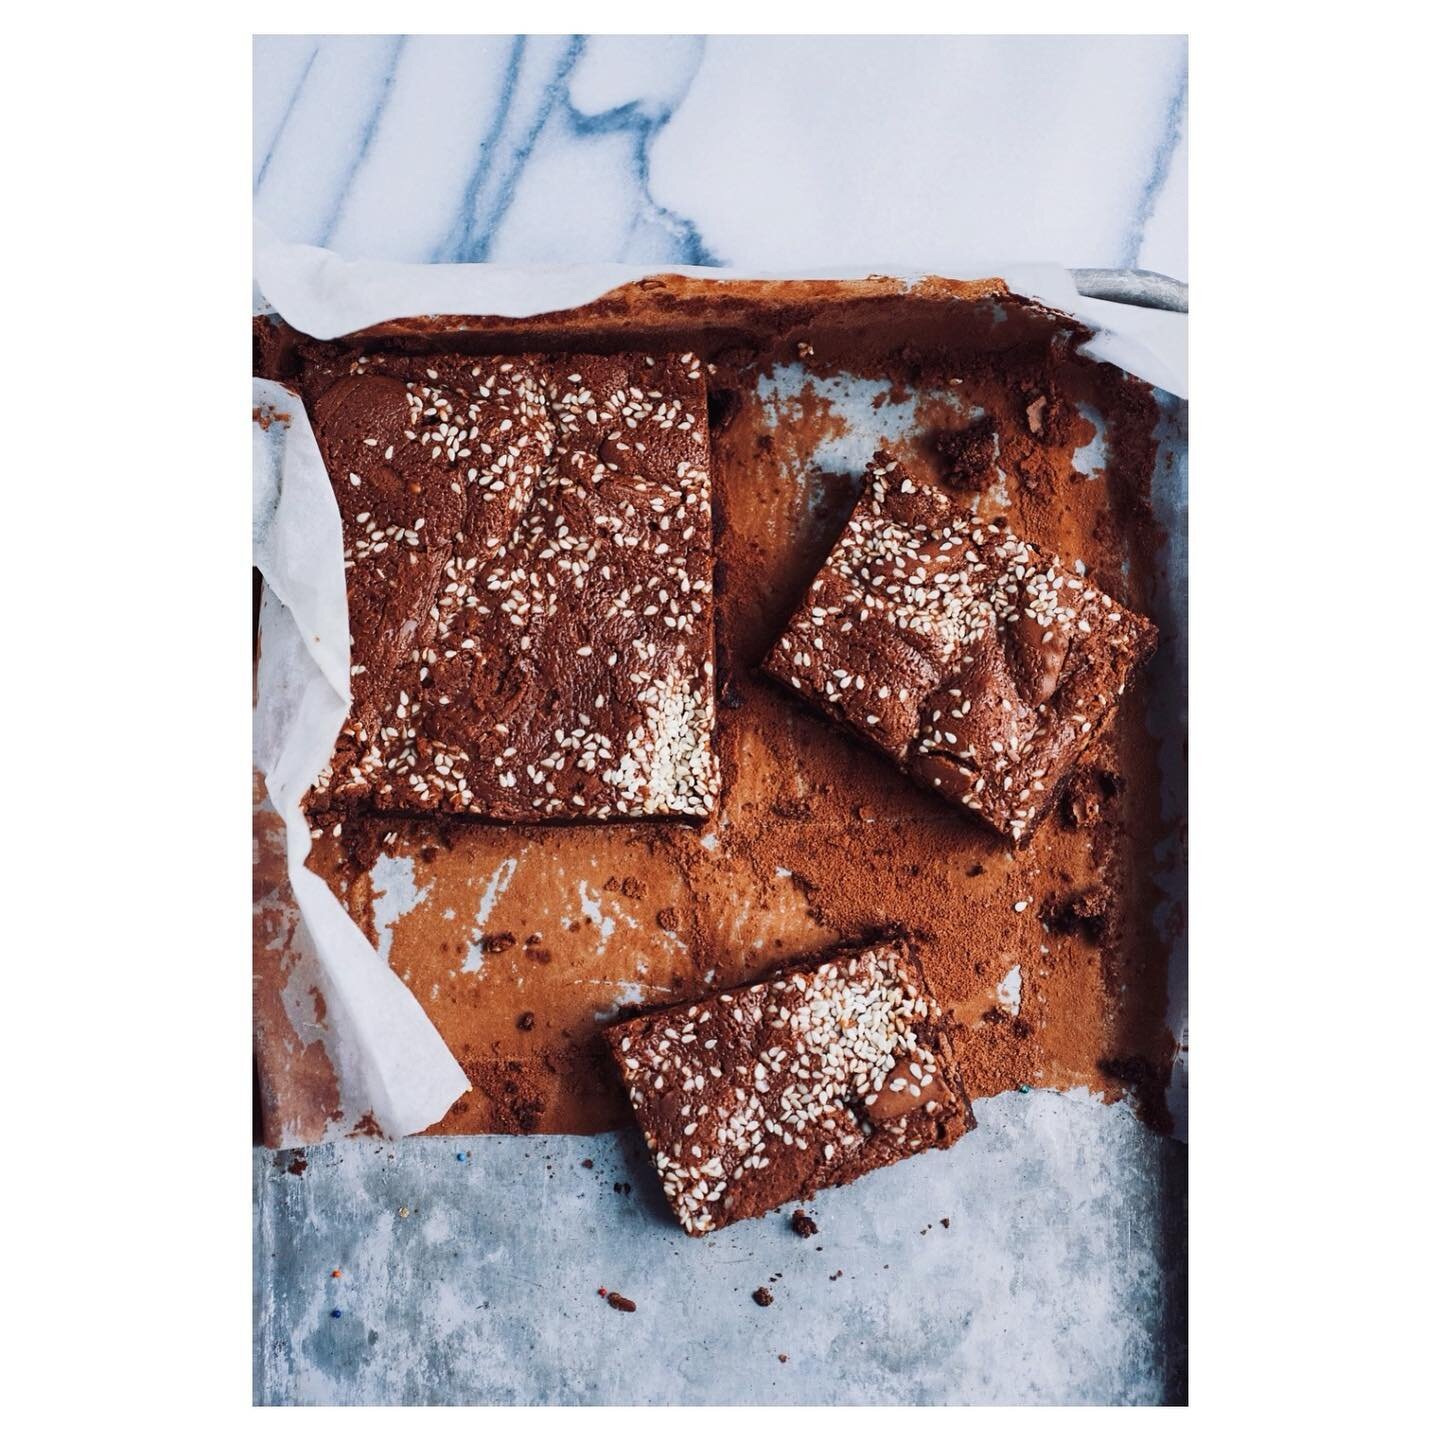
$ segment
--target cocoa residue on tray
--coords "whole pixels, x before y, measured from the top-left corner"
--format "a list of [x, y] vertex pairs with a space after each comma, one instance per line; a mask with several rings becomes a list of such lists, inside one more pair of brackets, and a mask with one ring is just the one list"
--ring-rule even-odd
[[[1146, 1121], [1165, 1129], [1164, 1083], [1175, 1049], [1165, 1022], [1167, 937], [1158, 932], [1153, 855], [1169, 834], [1160, 812], [1156, 739], [1147, 732], [1143, 673], [1027, 848], [1015, 851], [929, 796], [753, 672], [848, 515], [860, 474], [823, 463], [847, 429], [826, 391], [839, 370], [876, 379], [876, 435], [918, 472], [972, 497], [980, 514], [1087, 566], [1102, 588], [1154, 617], [1159, 534], [1149, 504], [1157, 414], [1148, 392], [1113, 369], [1076, 356], [1077, 338], [1017, 312], [995, 329], [975, 305], [946, 308], [905, 296], [871, 306], [800, 311], [749, 331], [740, 326], [652, 337], [710, 359], [716, 509], [718, 746], [726, 788], [712, 823], [509, 827], [445, 821], [348, 820], [341, 838], [320, 837], [311, 861], [372, 936], [382, 884], [371, 872], [381, 853], [410, 861], [416, 903], [390, 924], [390, 961], [435, 1021], [475, 1087], [435, 1129], [444, 1132], [593, 1132], [627, 1122], [627, 1106], [594, 1040], [598, 1027], [624, 1007], [669, 1002], [743, 981], [788, 958], [902, 923], [917, 937], [930, 983], [954, 1016], [971, 1096], [1033, 1086], [1086, 1086], [1112, 1099], [1132, 1092]], [[262, 345], [303, 394], [346, 361], [344, 350], [293, 339]], [[779, 400], [759, 392], [778, 364], [794, 364], [797, 337], [812, 347], [799, 396]], [[421, 336], [385, 341], [413, 348], [495, 347], [496, 337], [470, 334], [448, 342]], [[1082, 474], [1074, 457], [1095, 438], [1095, 414], [1106, 422], [1103, 468]], [[647, 343], [643, 326], [626, 339], [601, 327], [587, 345], [613, 349]], [[556, 348], [558, 336], [519, 328], [508, 348]], [[1018, 1013], [999, 993], [1018, 967]], [[566, 349], [587, 349], [584, 333], [567, 333]]]
[[256, 1057], [257, 1139], [271, 1147], [289, 1143], [288, 1136], [317, 1141], [341, 1114], [339, 1081], [321, 1038], [327, 1031], [326, 1005], [317, 987], [309, 986], [313, 1023], [307, 1025], [287, 1006], [286, 993], [295, 984], [297, 967], [303, 979], [308, 961], [296, 938], [303, 928], [287, 879], [285, 825], [267, 799], [262, 779], [254, 776], [253, 855], [253, 1019]]

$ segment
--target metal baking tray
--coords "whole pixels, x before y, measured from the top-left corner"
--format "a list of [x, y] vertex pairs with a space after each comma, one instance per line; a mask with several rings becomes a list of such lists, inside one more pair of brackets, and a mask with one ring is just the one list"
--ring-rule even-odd
[[[693, 1242], [674, 1227], [631, 1131], [596, 1134], [450, 1134], [389, 1143], [361, 1138], [255, 1154], [256, 1398], [260, 1403], [1175, 1403], [1185, 1397], [1185, 1145], [1147, 1129], [1128, 1106], [1070, 1093], [1053, 1083], [976, 1100], [980, 1129], [951, 1152], [921, 1156], [812, 1203], [821, 1233], [802, 1242], [778, 1214]], [[1151, 691], [1172, 832], [1183, 822], [1185, 404], [1159, 395], [1154, 503], [1168, 548], [1161, 624], [1179, 637]], [[414, 862], [387, 870], [364, 899], [402, 965], [434, 937], [404, 929], [422, 891], [442, 878]], [[1163, 309], [1186, 309], [1185, 286], [1142, 271], [1076, 271], [1082, 294]], [[1173, 1027], [1180, 1032], [1184, 991], [1183, 852], [1164, 858]], [[823, 397], [856, 420], [869, 408], [876, 432], [903, 421], [903, 408], [863, 390]], [[826, 451], [825, 469], [855, 467], [876, 435], [853, 426]], [[467, 854], [459, 866], [499, 903], [504, 856]], [[781, 417], [804, 378], [774, 381], [765, 400]], [[635, 1314], [617, 1314], [596, 1299], [602, 1285], [635, 1298]], [[589, 893], [603, 924], [608, 895], [599, 874]], [[749, 1297], [759, 1284], [771, 1287], [778, 1303], [761, 1311]], [[592, 830], [592, 851], [611, 843]]]

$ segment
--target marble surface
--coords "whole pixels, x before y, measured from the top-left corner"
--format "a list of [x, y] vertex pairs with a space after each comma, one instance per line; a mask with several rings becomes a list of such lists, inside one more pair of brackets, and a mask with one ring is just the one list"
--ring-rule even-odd
[[255, 39], [254, 211], [283, 237], [382, 260], [712, 262], [767, 270], [846, 265], [974, 271], [1005, 262], [1048, 260], [1072, 266], [1139, 266], [1186, 279], [1187, 47], [1182, 37], [284, 37]]
[[[688, 1242], [665, 1220], [651, 1174], [629, 1136], [356, 1142], [255, 1157], [255, 1400], [262, 1404], [669, 1403], [1165, 1403], [1184, 1398], [1184, 1147], [1144, 1130], [1124, 1106], [1038, 1092], [980, 1102], [982, 1128], [964, 1144], [821, 1197], [822, 1253], [797, 1241], [779, 1219], [738, 1226], [710, 1242]], [[283, 237], [375, 259], [715, 263], [769, 270], [848, 265], [977, 273], [1010, 261], [1145, 267], [1186, 279], [1187, 46], [1178, 38], [380, 37], [260, 37], [255, 40], [254, 212]], [[610, 1311], [593, 1292], [602, 1283], [630, 1293], [642, 1307], [632, 1316]], [[774, 1274], [777, 1304], [760, 1311], [748, 1294]]]

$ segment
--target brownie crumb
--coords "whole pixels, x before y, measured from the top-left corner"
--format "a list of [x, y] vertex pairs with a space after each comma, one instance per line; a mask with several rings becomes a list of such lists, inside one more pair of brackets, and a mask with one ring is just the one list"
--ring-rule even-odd
[[1100, 821], [1105, 804], [1119, 793], [1120, 781], [1118, 776], [1102, 768], [1091, 767], [1076, 771], [1067, 785], [1060, 806], [1060, 814], [1065, 824], [1073, 829], [1085, 829], [1093, 827]]
[[648, 890], [643, 881], [633, 876], [626, 876], [622, 878], [611, 876], [605, 883], [603, 888], [606, 892], [623, 894], [626, 898], [637, 899], [643, 898]]
[[788, 1354], [784, 1353], [779, 1353], [778, 1358], [779, 1362], [783, 1364], [788, 1362]]
[[774, 1297], [771, 1291], [767, 1288], [762, 1286], [754, 1291], [752, 1297], [754, 1301], [758, 1306], [767, 1307], [773, 1303]]
[[994, 458], [996, 429], [995, 422], [987, 417], [978, 420], [963, 430], [942, 433], [936, 438], [935, 447], [944, 462], [944, 478], [950, 485], [965, 489], [980, 488], [983, 477], [987, 476]]
[[946, 1229], [950, 1228], [951, 1222], [950, 1217], [942, 1217], [940, 1224]]
[[790, 1223], [793, 1232], [802, 1238], [809, 1238], [818, 1233], [818, 1224], [802, 1209], [797, 1209], [792, 1215]]
[[613, 1309], [628, 1313], [636, 1312], [637, 1307], [635, 1302], [620, 1294], [612, 1291], [605, 1297], [608, 1305]]
[[527, 1032], [533, 1030], [535, 1023], [535, 1016], [533, 1012], [527, 1011], [521, 1013], [517, 1018], [515, 1023], [518, 1030]]
[[1052, 897], [1041, 910], [1041, 921], [1050, 929], [1059, 933], [1079, 935], [1093, 944], [1099, 944], [1105, 939], [1111, 900], [1106, 888], [1097, 886], [1063, 897]]
[[583, 1168], [590, 1169], [594, 1168], [594, 1162], [593, 1158], [585, 1158], [580, 1162]]

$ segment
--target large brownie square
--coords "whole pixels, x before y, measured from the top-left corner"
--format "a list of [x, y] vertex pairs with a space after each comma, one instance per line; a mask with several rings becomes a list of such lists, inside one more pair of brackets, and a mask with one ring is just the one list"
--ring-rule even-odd
[[312, 794], [312, 813], [352, 807], [380, 813], [447, 812], [505, 821], [708, 815], [720, 788], [715, 752], [711, 504], [705, 382], [695, 356], [488, 357], [386, 354], [359, 358], [312, 403], [312, 418], [342, 516], [351, 628], [352, 706], [331, 763]]

